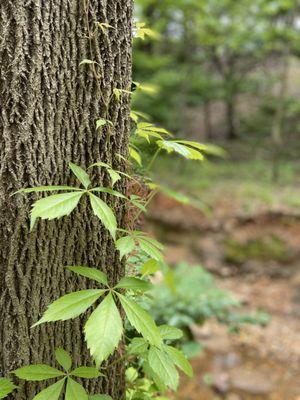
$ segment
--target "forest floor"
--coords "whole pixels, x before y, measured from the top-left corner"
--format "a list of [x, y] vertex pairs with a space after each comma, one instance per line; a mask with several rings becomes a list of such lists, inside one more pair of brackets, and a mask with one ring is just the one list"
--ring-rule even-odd
[[181, 175], [174, 179], [178, 182], [185, 182], [190, 188], [184, 192], [197, 196], [205, 206], [184, 205], [161, 194], [157, 196], [152, 206], [148, 221], [148, 229], [152, 231], [166, 244], [166, 259], [172, 265], [184, 260], [192, 265], [201, 264], [215, 276], [219, 288], [230, 290], [241, 303], [244, 310], [261, 310], [270, 314], [271, 320], [266, 327], [255, 325], [245, 326], [236, 334], [229, 333], [227, 327], [221, 325], [214, 320], [210, 320], [202, 327], [193, 327], [195, 337], [205, 346], [204, 352], [192, 362], [194, 367], [195, 375], [192, 380], [184, 378], [176, 400], [300, 400], [300, 223], [300, 188], [299, 181], [284, 179], [284, 184], [266, 184], [258, 170], [258, 176], [248, 180], [241, 176], [242, 168], [236, 168], [240, 179], [231, 176], [235, 168], [230, 165], [230, 173], [218, 179], [206, 178], [205, 185], [194, 177], [197, 187], [191, 184], [192, 179]]

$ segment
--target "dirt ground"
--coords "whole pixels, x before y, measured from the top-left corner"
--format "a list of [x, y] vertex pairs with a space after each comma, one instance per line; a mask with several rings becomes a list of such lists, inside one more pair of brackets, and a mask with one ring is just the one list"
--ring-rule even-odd
[[205, 351], [197, 358], [192, 361], [194, 367], [195, 375], [193, 379], [183, 379], [177, 400], [216, 400], [220, 399], [233, 400], [300, 400], [300, 231], [300, 216], [286, 209], [279, 209], [271, 212], [267, 210], [257, 210], [250, 215], [243, 214], [231, 199], [222, 199], [220, 206], [216, 207], [213, 214], [208, 217], [192, 207], [180, 204], [163, 196], [158, 196], [152, 207], [147, 226], [152, 231], [166, 243], [166, 258], [171, 265], [185, 260], [192, 265], [200, 263], [215, 275], [219, 287], [230, 290], [243, 305], [244, 310], [260, 309], [268, 313], [272, 316], [270, 323], [265, 327], [257, 326], [246, 326], [237, 334], [229, 333], [227, 328], [212, 320], [201, 327], [193, 327], [194, 335], [205, 347]]

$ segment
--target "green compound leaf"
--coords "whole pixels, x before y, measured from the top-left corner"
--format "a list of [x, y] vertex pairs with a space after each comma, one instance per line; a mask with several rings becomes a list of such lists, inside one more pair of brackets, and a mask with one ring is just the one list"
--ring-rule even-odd
[[88, 348], [90, 349], [91, 354], [96, 361], [97, 365], [100, 365], [108, 356], [112, 354], [118, 345], [121, 339], [123, 330], [123, 326], [119, 311], [115, 303], [111, 293], [109, 293], [97, 308], [91, 315], [86, 324], [84, 330]]
[[55, 351], [55, 356], [56, 360], [60, 366], [61, 365], [67, 372], [71, 367], [72, 363], [72, 359], [68, 352], [61, 348], [57, 348]]
[[67, 266], [66, 268], [72, 272], [76, 273], [77, 274], [91, 279], [96, 281], [101, 284], [106, 285], [108, 284], [107, 275], [101, 271], [95, 268], [86, 267], [82, 266]]
[[176, 340], [182, 338], [183, 334], [182, 330], [178, 329], [178, 328], [167, 325], [162, 325], [158, 327], [158, 328], [163, 339], [168, 340]]
[[176, 366], [180, 369], [188, 376], [191, 378], [193, 377], [193, 371], [192, 367], [190, 363], [186, 357], [181, 351], [176, 348], [169, 346], [164, 346], [165, 351], [166, 351]]
[[17, 387], [12, 383], [10, 379], [4, 378], [0, 378], [0, 399], [1, 399], [5, 398], [8, 394], [12, 393]]
[[117, 223], [116, 218], [111, 208], [102, 200], [93, 194], [89, 193], [90, 198], [91, 206], [95, 215], [98, 217], [105, 227], [110, 232], [112, 237], [115, 238], [117, 226]]
[[120, 253], [120, 259], [122, 259], [125, 255], [129, 254], [134, 250], [135, 246], [135, 242], [132, 236], [124, 236], [116, 241], [116, 247], [117, 249]]
[[60, 194], [52, 195], [45, 198], [39, 200], [34, 203], [31, 214], [31, 231], [33, 227], [37, 218], [52, 220], [52, 219], [59, 218], [69, 215], [75, 208], [78, 204], [84, 192], [80, 191], [81, 192], [75, 192]]
[[88, 400], [88, 396], [83, 386], [76, 382], [71, 378], [68, 378], [67, 381], [67, 385], [66, 389], [65, 400]]
[[117, 293], [125, 312], [128, 319], [131, 325], [140, 333], [141, 333], [144, 338], [150, 342], [148, 343], [155, 345], [159, 347], [162, 345], [162, 340], [158, 329], [154, 321], [148, 312], [141, 308], [137, 303], [130, 299], [124, 296], [119, 293]]
[[151, 283], [144, 280], [133, 277], [123, 277], [116, 286], [115, 288], [119, 288], [124, 289], [136, 291], [142, 291], [144, 292], [152, 289], [153, 285]]
[[85, 188], [86, 189], [88, 188], [91, 183], [89, 176], [86, 172], [85, 170], [75, 164], [71, 163], [69, 163], [69, 167], [74, 174], [77, 178], [82, 184]]
[[173, 390], [177, 389], [179, 381], [179, 376], [177, 371], [172, 360], [167, 353], [155, 347], [151, 346], [148, 356], [148, 361], [151, 368], [160, 378], [164, 383]]
[[105, 293], [105, 290], [98, 289], [92, 289], [88, 290], [83, 290], [78, 292], [74, 292], [66, 295], [53, 302], [48, 308], [41, 319], [37, 323], [33, 325], [33, 327], [41, 324], [47, 322], [52, 322], [60, 320], [64, 321], [70, 319], [74, 318], [78, 316], [87, 310], [99, 297]]
[[42, 391], [33, 398], [33, 400], [58, 400], [59, 398], [65, 382], [65, 379], [63, 379], [58, 382], [50, 386]]
[[31, 365], [20, 368], [14, 371], [14, 374], [19, 378], [28, 381], [41, 381], [45, 380], [62, 376], [64, 376], [64, 372], [60, 371], [57, 369], [47, 365], [42, 364], [39, 364], [35, 365]]
[[102, 375], [97, 368], [93, 367], [80, 367], [78, 368], [77, 368], [71, 372], [71, 375], [81, 378], [91, 379], [93, 378], [97, 378]]

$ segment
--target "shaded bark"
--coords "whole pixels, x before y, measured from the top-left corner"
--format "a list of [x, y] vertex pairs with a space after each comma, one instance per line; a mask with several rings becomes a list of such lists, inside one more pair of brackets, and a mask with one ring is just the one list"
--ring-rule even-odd
[[[131, 77], [131, 24], [132, 0], [3, 0], [0, 5], [0, 98], [1, 108], [0, 131], [0, 336], [0, 376], [16, 368], [31, 363], [49, 363], [54, 365], [54, 347], [61, 346], [72, 353], [75, 365], [92, 363], [82, 336], [82, 319], [61, 323], [49, 324], [30, 330], [50, 302], [65, 293], [92, 286], [87, 280], [77, 278], [65, 271], [65, 265], [87, 265], [97, 267], [107, 272], [110, 281], [115, 282], [123, 273], [123, 266], [119, 263], [112, 239], [96, 218], [92, 216], [88, 206], [83, 199], [79, 208], [69, 216], [58, 221], [43, 221], [38, 223], [33, 232], [29, 233], [28, 225], [30, 205], [37, 196], [9, 196], [19, 188], [41, 185], [76, 184], [67, 167], [70, 161], [85, 167], [97, 161], [110, 162], [114, 167], [125, 169], [117, 154], [126, 155], [129, 130], [129, 95], [122, 95], [119, 103], [115, 98], [110, 103], [107, 116], [115, 125], [110, 133], [105, 127], [101, 133], [95, 131], [95, 121], [103, 116], [114, 87], [128, 89]], [[117, 364], [110, 370], [109, 381], [93, 380], [86, 386], [91, 393], [107, 392], [119, 400], [124, 397], [124, 383], [122, 367]], [[28, 400], [37, 392], [36, 384], [21, 384], [21, 389], [9, 399]], [[102, 78], [97, 82], [90, 65], [79, 66], [80, 61], [85, 58], [97, 61], [96, 72]], [[119, 225], [123, 225], [124, 205], [119, 201], [115, 201], [115, 210]], [[94, 171], [93, 182], [96, 186], [108, 185], [108, 177]], [[95, 30], [97, 22], [110, 24], [113, 28], [104, 33], [100, 29]], [[119, 184], [118, 190], [125, 191], [124, 184]], [[104, 197], [107, 202], [114, 201]]]

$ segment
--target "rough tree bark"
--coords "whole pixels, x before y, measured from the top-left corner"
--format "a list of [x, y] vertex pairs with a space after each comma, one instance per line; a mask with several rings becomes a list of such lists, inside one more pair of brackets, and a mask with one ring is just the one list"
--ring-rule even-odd
[[[67, 165], [71, 161], [85, 167], [99, 160], [112, 163], [114, 167], [124, 168], [117, 154], [126, 155], [129, 130], [129, 95], [123, 94], [119, 102], [114, 98], [109, 107], [109, 118], [115, 126], [111, 134], [104, 128], [101, 133], [95, 130], [95, 120], [103, 116], [105, 105], [115, 88], [129, 89], [131, 76], [131, 32], [132, 0], [2, 0], [0, 4], [0, 99], [1, 106], [0, 135], [0, 369], [1, 376], [16, 368], [31, 363], [49, 363], [53, 365], [55, 347], [62, 346], [71, 352], [77, 365], [91, 362], [82, 335], [82, 319], [64, 323], [48, 324], [39, 328], [30, 329], [51, 301], [66, 293], [87, 287], [89, 282], [74, 277], [63, 268], [67, 265], [84, 265], [95, 266], [107, 272], [111, 281], [116, 281], [123, 273], [123, 266], [119, 263], [110, 235], [91, 214], [87, 205], [83, 200], [80, 209], [59, 221], [39, 222], [31, 234], [28, 228], [30, 203], [38, 196], [9, 196], [20, 188], [41, 185], [75, 184]], [[121, 365], [111, 368], [109, 381], [92, 381], [87, 387], [91, 393], [107, 392], [116, 400], [124, 399], [124, 383]], [[9, 398], [20, 400], [29, 400], [36, 392], [36, 385], [24, 384], [19, 392]], [[97, 83], [90, 64], [78, 66], [83, 59], [97, 60], [96, 72], [101, 78]], [[115, 208], [119, 225], [123, 224], [124, 206], [118, 201]], [[94, 173], [93, 180], [96, 185], [109, 184], [106, 175]], [[111, 24], [106, 33], [97, 28], [97, 22]], [[124, 190], [124, 184], [119, 184], [118, 190]]]

